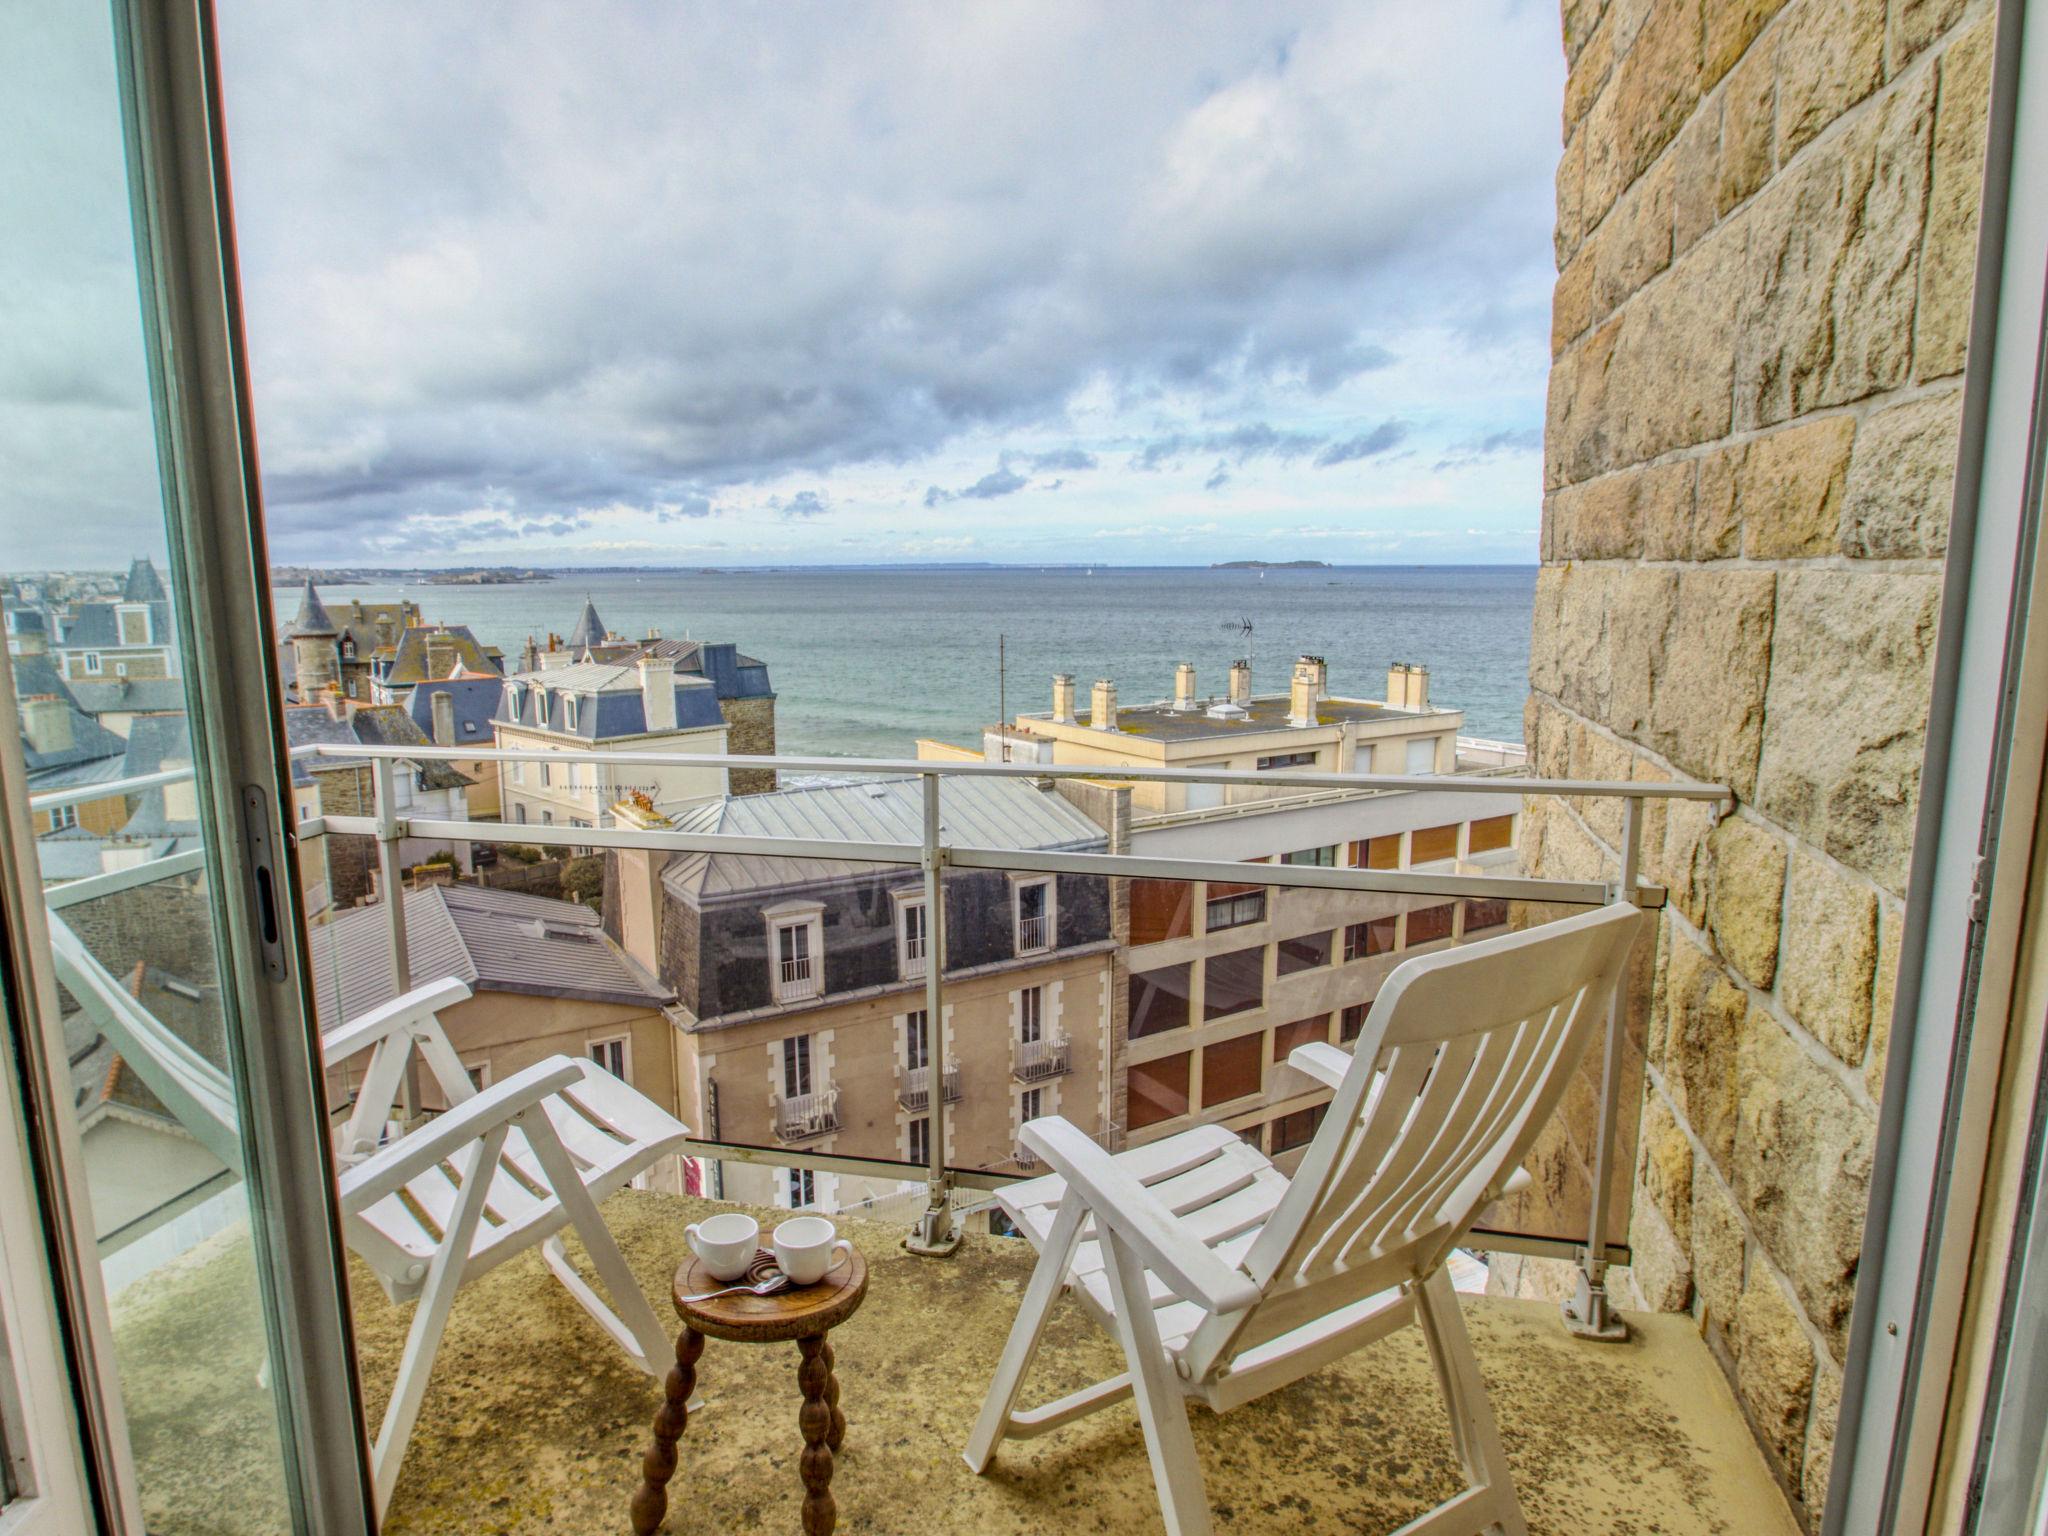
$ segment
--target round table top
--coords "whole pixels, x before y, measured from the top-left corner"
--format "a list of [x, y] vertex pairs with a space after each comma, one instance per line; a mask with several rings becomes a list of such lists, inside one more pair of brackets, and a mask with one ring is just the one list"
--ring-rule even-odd
[[689, 1297], [723, 1289], [732, 1282], [718, 1282], [694, 1254], [679, 1267], [674, 1278], [672, 1297], [677, 1313], [687, 1325], [710, 1337], [739, 1342], [777, 1342], [817, 1335], [837, 1326], [857, 1310], [865, 1296], [868, 1268], [863, 1256], [855, 1251], [818, 1283], [761, 1296], [739, 1293], [704, 1301], [689, 1301]]

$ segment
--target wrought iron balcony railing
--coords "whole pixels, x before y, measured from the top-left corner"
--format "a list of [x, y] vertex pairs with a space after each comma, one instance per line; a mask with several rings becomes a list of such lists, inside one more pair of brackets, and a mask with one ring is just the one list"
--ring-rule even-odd
[[[897, 1097], [902, 1107], [912, 1113], [924, 1113], [929, 1109], [931, 1097], [931, 1069], [928, 1065], [905, 1070], [899, 1082]], [[962, 1096], [960, 1068], [957, 1062], [948, 1062], [940, 1076], [944, 1101], [948, 1104], [958, 1102]]]
[[1018, 1043], [1013, 1060], [1013, 1075], [1017, 1081], [1027, 1083], [1039, 1082], [1065, 1075], [1070, 1069], [1070, 1041], [1064, 1034]]
[[833, 1133], [839, 1129], [838, 1099], [839, 1091], [835, 1085], [811, 1093], [779, 1099], [776, 1112], [776, 1136], [785, 1143], [809, 1140]]

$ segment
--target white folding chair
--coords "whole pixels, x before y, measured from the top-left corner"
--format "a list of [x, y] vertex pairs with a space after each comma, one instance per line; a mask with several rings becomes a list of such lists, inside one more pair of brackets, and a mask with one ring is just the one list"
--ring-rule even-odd
[[[1057, 1116], [1028, 1122], [1021, 1136], [1056, 1172], [1001, 1192], [1000, 1204], [1042, 1253], [964, 1455], [971, 1469], [985, 1473], [1004, 1437], [1032, 1437], [1134, 1396], [1169, 1536], [1204, 1536], [1212, 1524], [1183, 1398], [1222, 1413], [1292, 1382], [1411, 1321], [1424, 1332], [1468, 1487], [1403, 1529], [1404, 1536], [1526, 1529], [1445, 1263], [1485, 1206], [1526, 1182], [1517, 1169], [1613, 1004], [1628, 951], [1646, 919], [1632, 907], [1618, 906], [1405, 962], [1386, 981], [1351, 1055], [1325, 1044], [1296, 1048], [1289, 1063], [1335, 1089], [1325, 1120], [1291, 1180], [1229, 1130], [1205, 1126], [1112, 1156]], [[1124, 1349], [1126, 1372], [1031, 1411], [1016, 1404], [1056, 1298], [1067, 1287]]]
[[[459, 1286], [534, 1245], [564, 1287], [642, 1370], [658, 1376], [665, 1369], [670, 1343], [596, 1205], [687, 1140], [687, 1127], [591, 1060], [555, 1055], [481, 1091], [474, 1086], [439, 1021], [438, 1011], [472, 995], [465, 983], [449, 978], [424, 985], [324, 1035], [323, 1057], [330, 1068], [368, 1048], [372, 1052], [350, 1117], [341, 1134], [339, 1191], [346, 1238], [394, 1300], [418, 1299], [394, 1389], [373, 1453], [373, 1474], [380, 1509], [393, 1487], [454, 1296]], [[452, 1107], [422, 1127], [374, 1151], [376, 1140], [390, 1120], [407, 1066], [417, 1053]], [[580, 1235], [616, 1314], [569, 1262], [561, 1237], [569, 1226]]]

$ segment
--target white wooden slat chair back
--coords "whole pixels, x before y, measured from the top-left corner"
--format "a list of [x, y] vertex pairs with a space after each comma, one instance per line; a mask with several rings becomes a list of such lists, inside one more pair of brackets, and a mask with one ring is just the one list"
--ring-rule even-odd
[[[1021, 1135], [1057, 1172], [1003, 1191], [1001, 1204], [1042, 1255], [965, 1453], [972, 1469], [986, 1472], [1002, 1439], [1040, 1434], [1127, 1397], [1135, 1397], [1169, 1536], [1200, 1536], [1212, 1527], [1183, 1403], [1190, 1396], [1221, 1413], [1282, 1386], [1412, 1321], [1425, 1333], [1468, 1484], [1464, 1492], [1403, 1528], [1408, 1534], [1526, 1530], [1445, 1265], [1484, 1208], [1516, 1185], [1520, 1166], [1617, 1001], [1628, 954], [1647, 919], [1630, 905], [1617, 906], [1403, 962], [1384, 984], [1350, 1056], [1326, 1044], [1297, 1048], [1289, 1063], [1334, 1089], [1327, 1115], [1291, 1180], [1225, 1130], [1202, 1126], [1113, 1156], [1057, 1117], [1030, 1122]], [[1023, 1381], [1058, 1295], [1065, 1286], [1123, 1345], [1128, 1371], [1034, 1410], [1017, 1407]]]

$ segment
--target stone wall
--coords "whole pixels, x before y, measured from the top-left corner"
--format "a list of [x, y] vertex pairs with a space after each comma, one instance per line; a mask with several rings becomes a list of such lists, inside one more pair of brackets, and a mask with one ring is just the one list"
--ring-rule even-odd
[[[720, 708], [727, 727], [727, 750], [732, 754], [773, 755], [776, 749], [774, 696], [763, 698], [740, 698], [721, 701]], [[729, 771], [731, 793], [743, 795], [771, 792], [777, 787], [777, 776], [773, 769], [734, 769]]]
[[[1699, 1315], [1772, 1464], [1809, 1521], [1817, 1521], [1829, 1467], [1896, 965], [1958, 426], [1992, 39], [1989, 0], [1565, 0], [1566, 86], [1541, 556], [1526, 724], [1533, 765], [1548, 776], [1718, 779], [1736, 791], [1733, 816], [1677, 807], [1651, 814], [1645, 864], [1670, 890], [1646, 995], [1630, 1272], [1617, 1278], [1622, 1301]], [[1530, 802], [1523, 860], [1538, 874], [1610, 870], [1620, 815], [1611, 806]], [[1558, 1139], [1540, 1165], [1559, 1200], [1586, 1171]]]

